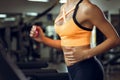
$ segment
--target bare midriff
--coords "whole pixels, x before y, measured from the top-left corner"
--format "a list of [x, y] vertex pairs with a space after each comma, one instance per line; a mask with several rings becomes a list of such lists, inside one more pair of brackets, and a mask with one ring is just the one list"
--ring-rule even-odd
[[[90, 45], [85, 45], [83, 46], [62, 46], [62, 50], [63, 48], [65, 62], [67, 66], [70, 66], [76, 63], [78, 62], [76, 62], [71, 64], [71, 62], [72, 61], [68, 60], [67, 55], [64, 54], [69, 54], [67, 53], [72, 52], [72, 54], [77, 54], [75, 53], [80, 54], [81, 54], [82, 51], [90, 49]], [[78, 56], [79, 56], [79, 55], [78, 54]]]

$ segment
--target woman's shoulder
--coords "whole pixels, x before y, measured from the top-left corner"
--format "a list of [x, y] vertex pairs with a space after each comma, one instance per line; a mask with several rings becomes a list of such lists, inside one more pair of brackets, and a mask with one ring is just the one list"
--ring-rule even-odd
[[97, 5], [92, 3], [87, 3], [83, 6], [87, 6], [85, 7], [89, 10], [99, 10], [101, 8], [97, 6], [99, 5]]
[[98, 6], [95, 4], [88, 2], [90, 3], [85, 3], [81, 4], [81, 6], [85, 13], [93, 14], [98, 13], [102, 13], [102, 11], [99, 6]]

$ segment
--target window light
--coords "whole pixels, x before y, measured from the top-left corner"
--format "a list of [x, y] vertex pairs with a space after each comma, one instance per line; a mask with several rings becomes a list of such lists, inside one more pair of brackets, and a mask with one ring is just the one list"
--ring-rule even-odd
[[5, 18], [4, 21], [13, 21], [17, 20], [13, 17], [9, 17], [11, 18]]
[[27, 1], [39, 2], [48, 2], [48, 0], [29, 0]]
[[4, 18], [8, 16], [5, 14], [0, 14], [0, 18]]
[[59, 0], [59, 3], [66, 3], [68, 1], [66, 0]]
[[26, 13], [26, 15], [31, 16], [37, 16], [39, 14], [34, 12], [33, 12], [30, 12]]

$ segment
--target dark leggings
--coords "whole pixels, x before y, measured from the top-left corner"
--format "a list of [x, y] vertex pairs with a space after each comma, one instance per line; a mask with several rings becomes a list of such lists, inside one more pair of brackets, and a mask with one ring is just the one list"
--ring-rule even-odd
[[78, 62], [73, 65], [68, 67], [68, 71], [70, 76], [69, 75], [70, 79], [71, 80], [103, 80], [104, 76], [104, 74], [103, 76], [104, 72], [102, 66], [98, 60], [94, 57], [95, 58], [91, 58], [80, 62]]

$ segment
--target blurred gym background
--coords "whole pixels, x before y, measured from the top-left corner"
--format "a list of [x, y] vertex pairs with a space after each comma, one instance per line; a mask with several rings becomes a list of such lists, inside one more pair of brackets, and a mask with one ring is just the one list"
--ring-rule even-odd
[[[60, 6], [67, 0], [38, 0], [34, 1], [30, 0], [0, 0], [0, 80], [69, 80], [65, 63], [64, 64], [63, 52], [52, 48], [45, 45], [41, 43], [39, 43], [35, 41], [29, 37], [29, 32], [33, 24], [40, 25], [45, 33], [45, 35], [51, 38], [55, 39], [59, 39], [59, 36], [55, 33], [54, 28], [54, 21], [56, 17], [59, 12]], [[103, 64], [105, 72], [105, 80], [120, 80], [120, 46], [117, 47], [112, 49], [102, 54], [97, 56]], [[120, 4], [119, 6], [120, 0], [90, 0], [94, 3], [100, 7], [103, 11], [107, 19], [113, 24], [119, 35], [120, 35]], [[98, 29], [94, 28], [91, 40], [91, 46], [94, 47], [99, 44], [106, 39], [105, 38], [104, 36]]]

